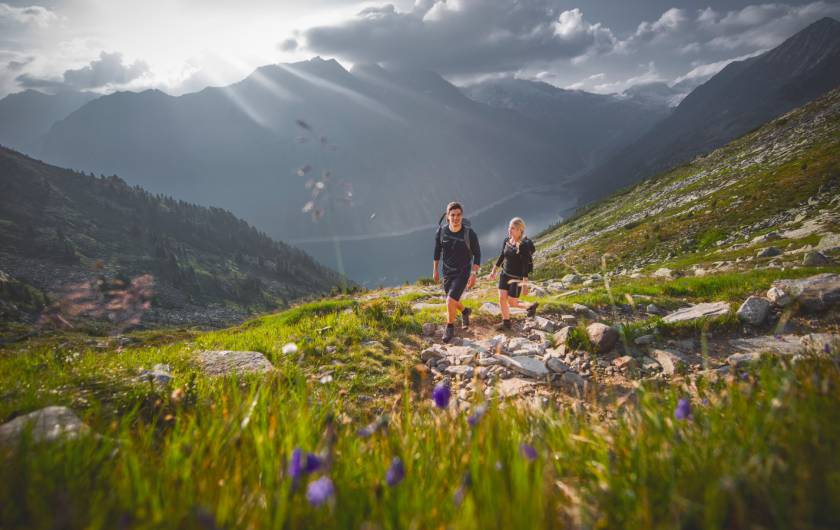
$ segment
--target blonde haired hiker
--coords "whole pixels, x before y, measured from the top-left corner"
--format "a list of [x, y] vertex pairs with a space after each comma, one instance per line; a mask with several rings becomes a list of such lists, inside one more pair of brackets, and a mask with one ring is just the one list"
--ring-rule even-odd
[[535, 251], [535, 244], [525, 236], [525, 223], [521, 218], [515, 217], [509, 222], [508, 235], [503, 242], [501, 252], [489, 276], [489, 280], [495, 280], [498, 267], [502, 266], [502, 271], [498, 282], [499, 296], [499, 303], [502, 315], [502, 323], [496, 329], [511, 330], [510, 307], [525, 308], [529, 317], [535, 316], [538, 302], [528, 305], [519, 301], [519, 297], [528, 294], [528, 276], [533, 269], [533, 255]]

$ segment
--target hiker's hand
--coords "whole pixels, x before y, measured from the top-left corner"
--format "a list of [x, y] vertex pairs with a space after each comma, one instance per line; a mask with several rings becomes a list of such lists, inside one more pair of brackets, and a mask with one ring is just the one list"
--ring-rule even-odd
[[466, 288], [470, 289], [475, 285], [477, 276], [476, 274], [471, 274], [468, 280]]
[[439, 283], [440, 279], [439, 278], [439, 272], [436, 268], [433, 274], [433, 279], [434, 283]]
[[492, 273], [488, 274], [487, 279], [491, 281], [495, 281], [496, 279], [496, 273], [494, 272], [490, 272]]

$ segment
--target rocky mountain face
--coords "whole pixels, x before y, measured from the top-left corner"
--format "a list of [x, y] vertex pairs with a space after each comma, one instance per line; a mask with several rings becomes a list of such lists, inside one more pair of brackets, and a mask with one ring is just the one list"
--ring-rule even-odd
[[[3, 273], [2, 290], [16, 307], [3, 307], [4, 318], [26, 318], [50, 303], [73, 306], [54, 309], [77, 311], [81, 317], [90, 312], [109, 318], [118, 308], [112, 304], [120, 296], [142, 311], [143, 322], [222, 324], [243, 318], [250, 310], [277, 307], [303, 297], [325, 293], [342, 283], [342, 279], [301, 251], [275, 241], [225, 210], [198, 206], [133, 187], [117, 176], [99, 178], [41, 163], [4, 147], [0, 152], [0, 267]], [[50, 301], [44, 300], [38, 291], [46, 292]], [[142, 298], [151, 303], [144, 308]]]
[[576, 156], [590, 164], [628, 145], [669, 114], [670, 110], [668, 99], [657, 92], [660, 97], [653, 97], [651, 86], [647, 91], [631, 94], [625, 97], [587, 93], [582, 91], [561, 89], [547, 83], [516, 79], [503, 79], [478, 83], [462, 88], [463, 92], [472, 99], [496, 108], [513, 110], [533, 120], [535, 128], [540, 129], [558, 145], [573, 148]]
[[97, 94], [85, 92], [67, 91], [51, 95], [34, 90], [27, 90], [22, 92], [8, 95], [0, 100], [0, 145], [21, 151], [31, 153], [37, 151], [40, 138], [47, 133], [54, 123], [63, 119], [86, 103], [96, 98]]
[[655, 126], [644, 136], [587, 176], [586, 181], [598, 185], [587, 187], [585, 197], [589, 199], [606, 196], [609, 192], [687, 161], [699, 154], [712, 150], [778, 116], [814, 99], [840, 85], [840, 22], [830, 18], [824, 18], [801, 31], [767, 53], [742, 61], [732, 63], [688, 95], [665, 120]]

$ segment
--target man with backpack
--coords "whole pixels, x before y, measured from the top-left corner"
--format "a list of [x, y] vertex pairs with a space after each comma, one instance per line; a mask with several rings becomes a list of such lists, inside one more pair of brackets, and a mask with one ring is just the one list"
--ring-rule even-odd
[[433, 280], [439, 283], [439, 261], [443, 259], [443, 286], [447, 296], [447, 325], [443, 337], [443, 342], [450, 342], [454, 336], [454, 322], [457, 312], [461, 312], [463, 327], [468, 327], [471, 310], [463, 305], [460, 300], [464, 290], [472, 287], [475, 283], [480, 264], [480, 248], [478, 238], [471, 228], [469, 221], [463, 218], [463, 209], [460, 203], [452, 202], [447, 205], [446, 212], [440, 220], [447, 219], [448, 224], [438, 227], [435, 239]]

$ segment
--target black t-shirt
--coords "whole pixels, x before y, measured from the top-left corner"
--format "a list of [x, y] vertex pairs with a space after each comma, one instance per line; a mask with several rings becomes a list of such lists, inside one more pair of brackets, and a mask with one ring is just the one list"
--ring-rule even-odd
[[472, 264], [480, 265], [481, 255], [478, 238], [474, 230], [469, 228], [470, 246], [472, 258], [464, 240], [464, 235], [467, 230], [462, 224], [461, 230], [453, 233], [447, 225], [438, 229], [435, 236], [434, 260], [443, 260], [443, 276], [455, 276], [463, 274], [468, 274]]
[[497, 267], [504, 263], [503, 271], [510, 275], [521, 277], [527, 277], [533, 269], [533, 255], [535, 251], [534, 243], [526, 237], [521, 240], [518, 250], [515, 244], [509, 241], [509, 237], [503, 240], [502, 249], [496, 264]]

